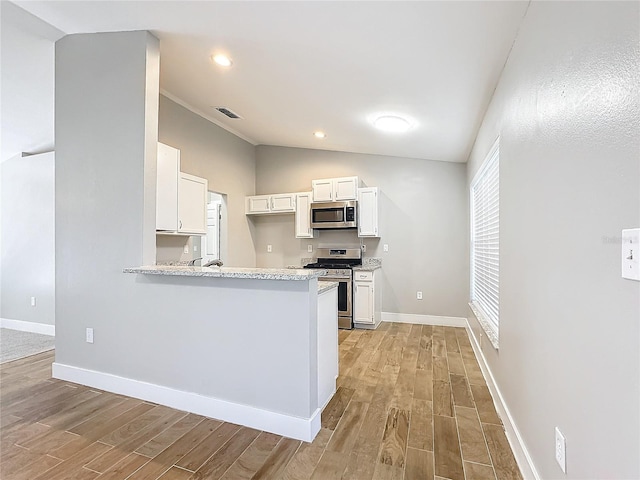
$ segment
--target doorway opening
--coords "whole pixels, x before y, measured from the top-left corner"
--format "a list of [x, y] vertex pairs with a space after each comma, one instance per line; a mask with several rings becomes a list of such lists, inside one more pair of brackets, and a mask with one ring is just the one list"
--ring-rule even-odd
[[207, 198], [207, 234], [201, 237], [201, 254], [203, 264], [209, 261], [218, 259], [224, 262], [227, 258], [227, 196], [217, 192], [209, 191]]

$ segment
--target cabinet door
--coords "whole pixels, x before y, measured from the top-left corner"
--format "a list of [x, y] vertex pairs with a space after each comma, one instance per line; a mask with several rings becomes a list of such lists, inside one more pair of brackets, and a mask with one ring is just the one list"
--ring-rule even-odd
[[178, 190], [180, 163], [180, 151], [173, 147], [158, 142], [157, 167], [157, 186], [156, 209], [156, 230], [171, 231], [178, 231]]
[[271, 209], [270, 202], [272, 198], [268, 195], [263, 195], [261, 196], [257, 196], [247, 197], [246, 202], [246, 214], [251, 214], [270, 213]]
[[315, 202], [320, 202], [333, 201], [333, 179], [325, 179], [323, 180], [312, 180], [313, 200]]
[[378, 237], [379, 235], [378, 220], [378, 191], [377, 187], [372, 187], [368, 188], [362, 188], [358, 190], [358, 237]]
[[313, 238], [314, 232], [310, 225], [310, 206], [312, 198], [312, 192], [308, 192], [306, 193], [301, 193], [296, 195], [295, 231], [296, 238]]
[[357, 200], [358, 184], [358, 177], [345, 177], [343, 178], [338, 178], [334, 179], [334, 200], [338, 201], [351, 200]]
[[207, 184], [207, 180], [187, 174], [181, 172], [179, 186], [178, 209], [179, 214], [178, 227], [179, 232], [199, 234], [206, 234], [206, 224]]
[[295, 194], [275, 194], [271, 196], [271, 212], [295, 212]]
[[373, 324], [374, 322], [374, 283], [370, 281], [368, 282], [354, 282], [354, 323]]

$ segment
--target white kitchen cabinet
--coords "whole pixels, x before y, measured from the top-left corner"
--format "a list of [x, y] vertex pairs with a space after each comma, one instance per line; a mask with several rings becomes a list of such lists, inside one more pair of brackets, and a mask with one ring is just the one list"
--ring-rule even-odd
[[372, 328], [376, 328], [379, 324], [381, 320], [381, 299], [380, 284], [378, 280], [379, 269], [372, 271], [354, 271], [354, 288], [353, 301], [354, 321], [355, 327]]
[[173, 147], [158, 142], [157, 165], [156, 220], [156, 230], [167, 231], [178, 231], [178, 180], [180, 172], [180, 151]]
[[312, 192], [296, 193], [295, 233], [296, 238], [315, 238], [318, 232], [310, 227], [311, 217], [310, 207], [312, 200]]
[[246, 214], [261, 214], [270, 213], [270, 199], [271, 199], [270, 195], [264, 195], [258, 196], [246, 197]]
[[208, 183], [206, 179], [181, 172], [180, 176], [178, 192], [178, 232], [185, 234], [207, 235], [207, 201]]
[[377, 187], [358, 188], [358, 237], [379, 237], [379, 193]]
[[248, 215], [267, 214], [292, 213], [296, 211], [296, 193], [285, 193], [281, 194], [263, 195], [246, 197], [245, 213]]
[[313, 202], [319, 202], [343, 201], [350, 200], [356, 200], [359, 184], [359, 179], [356, 175], [355, 177], [345, 177], [328, 179], [312, 180]]
[[271, 213], [282, 212], [295, 212], [296, 198], [296, 194], [275, 194], [271, 196]]
[[338, 288], [333, 288], [318, 295], [317, 304], [317, 346], [318, 358], [317, 362], [318, 368], [317, 372], [318, 382], [318, 406], [320, 409], [324, 408], [335, 393], [336, 389], [336, 382], [339, 373], [338, 334], [338, 316], [337, 312], [338, 296]]

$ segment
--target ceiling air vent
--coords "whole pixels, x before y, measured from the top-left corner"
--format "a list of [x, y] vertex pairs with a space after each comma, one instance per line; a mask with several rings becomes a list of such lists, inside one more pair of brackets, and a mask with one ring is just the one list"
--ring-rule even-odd
[[229, 109], [225, 107], [214, 107], [216, 110], [223, 114], [232, 119], [233, 119], [243, 118], [237, 114]]

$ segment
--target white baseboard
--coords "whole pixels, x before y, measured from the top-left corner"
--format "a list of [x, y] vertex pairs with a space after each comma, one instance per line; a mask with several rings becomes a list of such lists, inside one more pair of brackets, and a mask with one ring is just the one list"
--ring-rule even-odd
[[519, 467], [523, 476], [524, 480], [542, 480], [536, 469], [532, 459], [502, 395], [500, 390], [497, 385], [475, 335], [467, 321], [466, 327], [471, 343], [473, 349], [492, 396], [496, 405], [496, 409], [504, 424], [506, 436], [510, 444]]
[[302, 418], [226, 401], [215, 398], [109, 374], [62, 364], [55, 362], [52, 367], [52, 377], [96, 388], [107, 391], [156, 403], [177, 409], [257, 429], [307, 442], [311, 442], [321, 428], [321, 409], [317, 409], [310, 418]]
[[463, 317], [456, 317], [440, 316], [416, 314], [410, 314], [386, 312], [382, 312], [382, 322], [393, 322], [426, 325], [462, 327], [467, 327], [467, 319]]
[[44, 324], [40, 323], [18, 320], [0, 318], [0, 328], [5, 328], [15, 330], [41, 334], [51, 336], [55, 336], [55, 325]]

